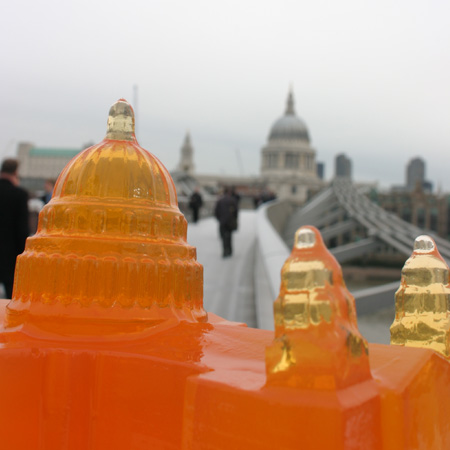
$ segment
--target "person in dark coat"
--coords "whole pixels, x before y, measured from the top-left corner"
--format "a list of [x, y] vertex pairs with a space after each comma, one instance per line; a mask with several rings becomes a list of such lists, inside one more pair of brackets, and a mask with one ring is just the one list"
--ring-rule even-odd
[[237, 206], [239, 210], [239, 206], [241, 198], [240, 194], [237, 192], [235, 187], [233, 186], [231, 189], [231, 195], [235, 198], [237, 205]]
[[229, 188], [225, 188], [223, 196], [217, 201], [215, 208], [215, 216], [219, 222], [219, 229], [223, 247], [223, 258], [228, 257], [232, 255], [232, 232], [237, 230], [238, 208], [237, 202]]
[[18, 167], [18, 162], [14, 159], [5, 159], [1, 165], [0, 174], [0, 282], [4, 285], [6, 293], [6, 298], [10, 299], [12, 296], [16, 258], [24, 249], [26, 239], [29, 233], [28, 216], [28, 193], [23, 189], [18, 186], [19, 182], [17, 173]]
[[192, 194], [190, 198], [189, 205], [192, 211], [193, 215], [193, 222], [197, 224], [199, 217], [199, 211], [203, 204], [203, 200], [198, 188], [196, 188], [194, 192]]
[[41, 200], [46, 204], [51, 200], [55, 183], [55, 180], [49, 179], [48, 178], [45, 182], [44, 187], [44, 194], [45, 195], [41, 196]]

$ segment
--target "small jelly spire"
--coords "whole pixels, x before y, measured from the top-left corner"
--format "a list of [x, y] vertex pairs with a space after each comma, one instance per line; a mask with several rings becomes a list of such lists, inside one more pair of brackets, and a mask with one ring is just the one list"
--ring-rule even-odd
[[310, 248], [314, 247], [316, 243], [316, 236], [314, 232], [311, 228], [302, 228], [298, 230], [298, 231], [295, 235], [295, 243], [294, 241], [295, 248], [299, 249], [303, 249]]
[[406, 262], [402, 270], [401, 284], [395, 295], [396, 314], [395, 319], [390, 329], [391, 333], [391, 344], [429, 348], [438, 352], [446, 358], [450, 358], [450, 301], [449, 268], [439, 253], [434, 240], [425, 234], [416, 238], [412, 255]]
[[340, 266], [325, 246], [318, 230], [313, 227], [303, 227], [296, 231], [294, 247], [291, 254], [282, 268], [280, 294], [274, 304], [275, 326], [275, 339], [273, 345], [266, 349], [266, 365], [268, 384], [286, 385], [312, 389], [338, 389], [370, 378], [367, 341], [360, 335], [357, 325], [354, 299], [345, 286]]
[[119, 140], [136, 141], [135, 134], [135, 120], [133, 108], [131, 106], [125, 99], [119, 99], [116, 103], [111, 106], [107, 123], [107, 130], [106, 139]]
[[6, 328], [21, 327], [66, 336], [82, 334], [100, 338], [109, 334], [123, 336], [127, 333], [140, 332], [161, 324], [176, 324], [179, 320], [206, 321], [207, 315], [203, 308], [203, 269], [196, 259], [196, 250], [186, 243], [187, 222], [178, 208], [175, 187], [168, 171], [156, 157], [138, 145], [134, 135], [134, 116], [132, 107], [122, 98], [111, 107], [106, 138], [102, 142], [83, 151], [66, 166], [57, 180], [52, 199], [40, 213], [37, 233], [27, 240], [25, 252], [17, 258], [13, 297], [7, 308]]

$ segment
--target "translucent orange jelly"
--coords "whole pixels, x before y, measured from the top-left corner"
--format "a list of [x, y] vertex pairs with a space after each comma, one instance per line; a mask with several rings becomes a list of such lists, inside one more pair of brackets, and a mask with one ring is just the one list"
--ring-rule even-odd
[[58, 180], [52, 200], [41, 213], [38, 233], [27, 241], [25, 252], [18, 258], [13, 300], [0, 300], [0, 448], [10, 450], [287, 449], [390, 449], [450, 449], [450, 364], [433, 350], [394, 346], [368, 345], [359, 332], [353, 300], [345, 287], [340, 268], [324, 246], [318, 232], [310, 228], [300, 230], [293, 252], [283, 268], [280, 295], [275, 304], [275, 333], [228, 322], [204, 311], [202, 301], [202, 267], [196, 260], [196, 250], [186, 243], [186, 221], [178, 209], [174, 185], [164, 165], [135, 142], [133, 109], [122, 99], [111, 108], [106, 139], [83, 152], [68, 164]]
[[433, 239], [425, 235], [416, 238], [412, 256], [407, 260], [402, 270], [401, 284], [395, 296], [396, 310], [396, 316], [391, 328], [391, 344], [428, 348], [435, 350], [448, 359], [450, 358], [450, 301], [449, 268], [439, 252]]
[[268, 349], [266, 358], [269, 382], [309, 388], [326, 389], [336, 389], [369, 379], [370, 375], [367, 343], [362, 337], [357, 327], [355, 301], [346, 287], [342, 275], [342, 271], [336, 260], [326, 248], [318, 230], [313, 227], [302, 227], [296, 232], [294, 248], [291, 255], [283, 266], [280, 294], [274, 305], [275, 325], [275, 344]]
[[13, 298], [7, 309], [7, 328], [31, 325], [66, 334], [101, 335], [126, 331], [138, 331], [158, 323], [185, 320], [206, 321], [206, 314], [202, 306], [202, 266], [197, 262], [195, 248], [186, 244], [187, 222], [178, 209], [175, 187], [167, 170], [157, 158], [139, 146], [134, 135], [134, 116], [131, 105], [120, 99], [110, 110], [106, 138], [99, 144], [85, 150], [68, 164], [57, 181], [52, 198], [40, 214], [37, 234], [27, 240], [25, 252], [18, 258]]

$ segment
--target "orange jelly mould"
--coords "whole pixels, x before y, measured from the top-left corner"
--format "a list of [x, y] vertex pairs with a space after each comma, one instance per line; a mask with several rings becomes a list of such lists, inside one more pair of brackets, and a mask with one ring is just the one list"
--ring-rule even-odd
[[40, 214], [38, 232], [27, 240], [25, 252], [18, 257], [12, 301], [0, 300], [0, 449], [16, 450], [281, 449], [450, 449], [450, 371], [448, 362], [433, 350], [368, 344], [358, 330], [354, 300], [345, 287], [339, 265], [324, 246], [318, 231], [310, 227], [299, 229], [294, 248], [283, 269], [280, 294], [275, 303], [275, 333], [226, 321], [203, 310], [203, 269], [196, 259], [196, 250], [186, 243], [187, 222], [179, 210], [172, 177], [158, 159], [138, 145], [134, 133], [134, 115], [130, 104], [121, 99], [111, 107], [106, 138], [99, 144], [84, 150], [67, 165], [57, 181], [52, 199]]
[[134, 135], [134, 116], [131, 105], [120, 99], [110, 110], [106, 137], [102, 142], [83, 151], [69, 163], [58, 178], [51, 201], [46, 205], [40, 215], [37, 234], [28, 239], [25, 251], [17, 260], [13, 299], [7, 308], [7, 328], [27, 329], [31, 326], [63, 335], [88, 335], [92, 337], [145, 330], [154, 325], [176, 323], [180, 320], [205, 321], [207, 316], [202, 306], [202, 267], [196, 260], [196, 250], [186, 244], [187, 222], [178, 208], [175, 187], [167, 170], [157, 158], [139, 146]]

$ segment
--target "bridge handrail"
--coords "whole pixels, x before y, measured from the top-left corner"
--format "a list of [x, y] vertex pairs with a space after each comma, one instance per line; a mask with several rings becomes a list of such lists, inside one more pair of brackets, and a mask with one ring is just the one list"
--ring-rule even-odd
[[292, 208], [289, 203], [276, 200], [263, 204], [258, 208], [256, 220], [256, 229], [257, 237], [256, 241], [255, 288], [255, 300], [258, 328], [267, 329], [274, 329], [273, 312], [273, 302], [278, 296], [281, 281], [280, 270], [290, 253], [288, 248], [269, 219], [269, 214], [273, 215], [276, 211], [278, 217], [281, 217], [283, 211], [288, 216], [288, 208]]

